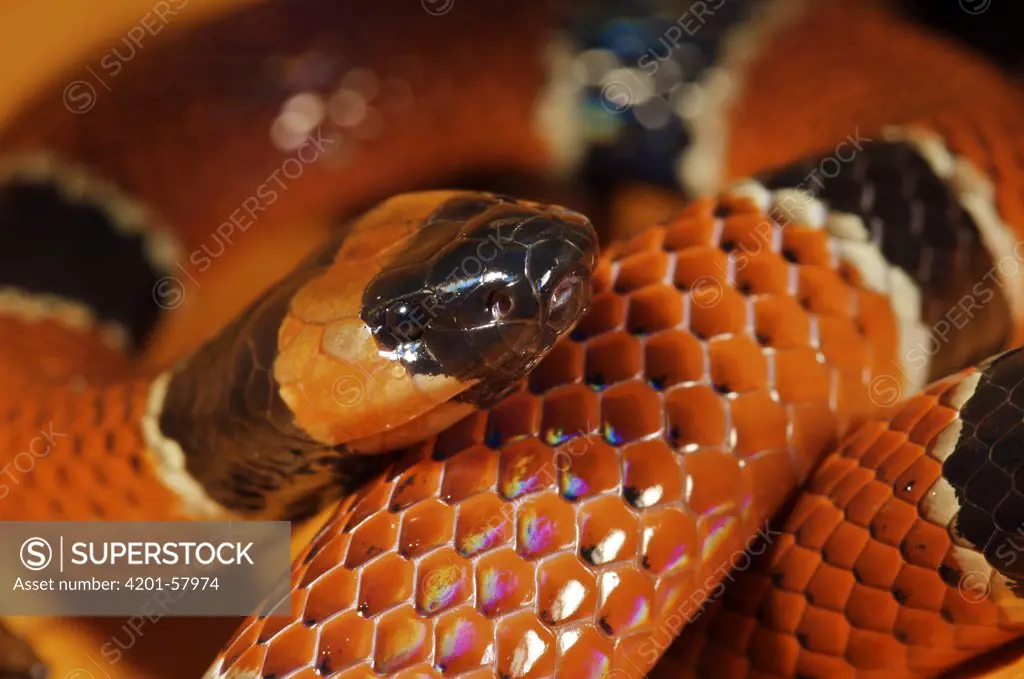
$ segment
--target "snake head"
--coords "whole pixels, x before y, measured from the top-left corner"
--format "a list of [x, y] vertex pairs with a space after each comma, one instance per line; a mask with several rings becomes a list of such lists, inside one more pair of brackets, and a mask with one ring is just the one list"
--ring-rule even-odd
[[[589, 301], [598, 245], [593, 228], [584, 216], [562, 207], [539, 204], [486, 193], [428, 192], [402, 195], [386, 201], [356, 221], [321, 276], [299, 291], [291, 305], [291, 315], [325, 325], [321, 354], [304, 357], [302, 367], [284, 345], [278, 363], [290, 374], [277, 376], [285, 398], [303, 429], [319, 441], [361, 452], [374, 452], [421, 440], [508, 393], [577, 322]], [[345, 384], [345, 407], [336, 407], [338, 399], [309, 399], [328, 381]], [[358, 292], [358, 312], [351, 313]], [[284, 323], [282, 336], [292, 334]]]
[[191, 356], [155, 382], [148, 400], [155, 448], [185, 452], [189, 474], [222, 506], [251, 515], [278, 517], [305, 516], [376, 469], [373, 463], [348, 454], [390, 451], [424, 440], [509, 392], [578, 320], [589, 300], [598, 244], [588, 219], [570, 210], [481, 193], [425, 192], [393, 197], [351, 222]]
[[466, 384], [485, 385], [486, 389], [471, 390], [472, 397], [493, 399], [508, 390], [543, 357], [559, 337], [574, 324], [589, 301], [591, 275], [596, 261], [596, 239], [587, 219], [572, 211], [488, 195], [473, 194], [447, 201], [429, 216], [409, 247], [368, 285], [364, 297], [362, 316], [386, 356], [402, 364], [413, 375], [446, 376]]

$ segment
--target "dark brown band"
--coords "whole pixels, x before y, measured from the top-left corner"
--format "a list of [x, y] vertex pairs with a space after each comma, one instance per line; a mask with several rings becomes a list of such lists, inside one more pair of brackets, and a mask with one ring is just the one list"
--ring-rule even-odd
[[925, 159], [908, 143], [859, 140], [853, 144], [842, 143], [832, 154], [809, 157], [759, 178], [770, 189], [801, 188], [826, 204], [830, 210], [858, 216], [888, 262], [904, 271], [917, 285], [921, 294], [921, 318], [929, 334], [910, 351], [921, 355], [907, 357], [911, 362], [930, 356], [929, 381], [960, 371], [1006, 348], [1011, 330], [1009, 306], [992, 256], [984, 246], [977, 224]]
[[292, 297], [302, 286], [329, 266], [344, 237], [339, 236], [304, 261], [288, 278], [265, 294], [176, 369], [170, 379], [159, 420], [161, 434], [182, 446], [188, 471], [218, 503], [233, 511], [282, 519], [300, 518], [316, 511], [320, 506], [378, 469], [362, 458], [345, 455], [342, 449], [328, 448], [311, 438], [295, 423], [294, 416], [282, 398], [273, 371], [279, 330]]
[[973, 545], [993, 568], [1009, 579], [1017, 596], [1023, 596], [1024, 574], [1024, 347], [1004, 353], [980, 366], [981, 374], [974, 391], [960, 411], [961, 429], [956, 445], [943, 464], [943, 476], [954, 489], [959, 508], [950, 528], [958, 538]]
[[136, 206], [127, 209], [128, 198], [108, 195], [109, 191], [90, 193], [87, 188], [74, 196], [65, 184], [87, 182], [85, 171], [60, 166], [54, 161], [39, 158], [22, 169], [16, 164], [0, 178], [0, 288], [13, 288], [31, 295], [50, 295], [79, 303], [94, 313], [99, 321], [125, 328], [129, 348], [137, 348], [145, 342], [160, 316], [161, 308], [154, 296], [166, 271], [153, 259], [150, 224], [136, 223]]

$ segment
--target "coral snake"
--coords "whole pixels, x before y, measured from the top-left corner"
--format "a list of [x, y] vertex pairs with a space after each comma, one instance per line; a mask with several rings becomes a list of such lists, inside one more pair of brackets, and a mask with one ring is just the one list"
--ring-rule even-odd
[[[557, 3], [300, 0], [258, 3], [188, 26], [186, 3], [157, 2], [167, 33], [129, 54], [128, 39], [40, 93], [0, 132], [0, 520], [306, 519], [325, 509], [297, 547], [288, 617], [125, 621], [11, 618], [0, 625], [0, 677], [215, 677], [281, 679], [399, 677], [934, 677], [1024, 637], [1024, 353], [1013, 348], [1024, 342], [1024, 96], [1017, 81], [980, 55], [902, 16], [890, 2], [775, 2]], [[649, 193], [621, 189], [630, 178], [674, 184]], [[590, 193], [562, 194], [564, 178], [586, 175]], [[991, 3], [961, 2], [967, 16], [978, 16]], [[105, 86], [68, 89], [92, 76]]]

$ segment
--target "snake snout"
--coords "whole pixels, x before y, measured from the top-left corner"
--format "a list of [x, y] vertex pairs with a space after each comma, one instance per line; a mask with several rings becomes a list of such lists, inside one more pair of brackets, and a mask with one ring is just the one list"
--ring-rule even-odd
[[589, 303], [591, 291], [591, 277], [596, 263], [597, 239], [592, 227], [585, 217], [569, 210], [552, 209], [547, 215], [523, 225], [524, 240], [530, 241], [526, 264], [527, 277], [533, 287], [533, 293], [538, 301], [540, 330], [543, 342], [554, 341], [577, 321]]

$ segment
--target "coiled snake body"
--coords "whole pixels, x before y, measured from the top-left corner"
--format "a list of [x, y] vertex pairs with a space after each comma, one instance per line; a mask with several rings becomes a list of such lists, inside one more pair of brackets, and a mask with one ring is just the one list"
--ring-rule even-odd
[[[669, 122], [658, 127], [657, 91], [682, 43], [670, 29], [629, 68], [604, 50], [577, 53], [553, 37], [561, 7], [495, 3], [345, 5], [308, 1], [260, 4], [153, 46], [73, 126], [58, 93], [42, 97], [8, 128], [0, 143], [10, 158], [0, 203], [4, 228], [31, 230], [3, 265], [4, 463], [33, 464], [4, 485], [0, 519], [152, 519], [223, 514], [299, 518], [344, 492], [327, 523], [295, 560], [290, 616], [247, 619], [232, 635], [210, 622], [161, 620], [137, 647], [102, 627], [65, 646], [24, 620], [11, 623], [55, 669], [175, 677], [210, 664], [209, 677], [933, 676], [1013, 640], [1023, 632], [1017, 532], [1024, 518], [1020, 352], [987, 358], [1022, 342], [1023, 93], [995, 68], [875, 5], [764, 3], [729, 22], [710, 67], [671, 92]], [[503, 170], [527, 175], [574, 167], [589, 155], [603, 181], [658, 162], [693, 199], [643, 231], [606, 247], [595, 265], [586, 220], [571, 211], [487, 195], [414, 194], [382, 204], [287, 275], [288, 267], [328, 231], [316, 219], [357, 209], [393, 193]], [[515, 272], [549, 252], [518, 295], [460, 298], [448, 308], [515, 314], [535, 300], [528, 331], [464, 338], [456, 321], [427, 326], [429, 356], [446, 355], [427, 376], [411, 360], [386, 396], [347, 364], [374, 361], [411, 338], [394, 301], [429, 286], [430, 266], [407, 278], [406, 264], [464, 259], [464, 243], [503, 225], [517, 229]], [[47, 245], [62, 238], [127, 272], [113, 290]], [[716, 36], [722, 2], [668, 9], [679, 34]], [[591, 286], [588, 312], [528, 377], [513, 384], [572, 322]], [[165, 626], [193, 636], [194, 660], [160, 634]], [[0, 645], [24, 667], [32, 652], [5, 632]], [[137, 346], [150, 338], [143, 355], [129, 364], [107, 345]], [[229, 322], [259, 289], [279, 278], [237, 321]]]

